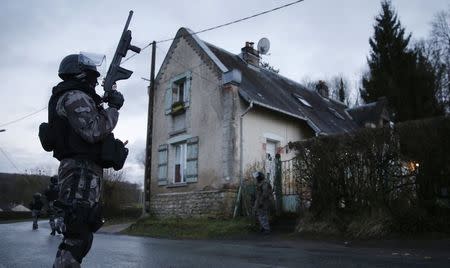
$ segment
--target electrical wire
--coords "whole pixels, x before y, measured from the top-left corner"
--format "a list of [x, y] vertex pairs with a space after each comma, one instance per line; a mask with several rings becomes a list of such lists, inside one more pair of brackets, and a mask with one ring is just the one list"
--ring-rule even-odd
[[5, 151], [1, 148], [0, 149], [0, 150], [8, 161], [12, 164], [17, 171], [20, 172], [20, 171], [13, 161], [12, 160]]
[[[157, 41], [156, 40], [156, 44], [161, 43], [172, 41], [178, 38], [181, 38], [187, 36], [198, 34], [228, 26], [237, 23], [257, 17], [266, 14], [285, 8], [299, 3], [305, 1], [303, 0], [296, 0], [298, 1], [291, 2], [284, 5], [280, 6], [264, 11], [257, 13], [253, 15], [249, 16], [229, 22], [215, 26], [204, 29], [187, 35], [183, 35], [178, 37], [165, 39]], [[139, 53], [135, 53], [127, 58], [123, 61], [121, 62], [123, 63], [127, 61], [137, 55]], [[141, 52], [147, 48], [152, 45], [152, 42], [141, 48]]]
[[[204, 29], [187, 35], [183, 35], [178, 37], [165, 39], [156, 41], [157, 44], [172, 41], [178, 38], [182, 38], [183, 37], [202, 33], [210, 31], [231, 25], [237, 23], [257, 17], [266, 14], [288, 7], [299, 3], [305, 0], [298, 0], [293, 2], [292, 2], [264, 11], [239, 19], [229, 22], [215, 26]], [[18, 122], [42, 111], [47, 109], [47, 105], [46, 107], [27, 115], [9, 122], [5, 123], [0, 126], [1, 127]], [[135, 53], [125, 59], [120, 63], [124, 63], [139, 54]], [[145, 46], [141, 48], [141, 52], [146, 49], [152, 45], [152, 41]], [[217, 84], [216, 82], [213, 82], [203, 77], [200, 74], [194, 73], [199, 77], [203, 79], [212, 83]]]
[[[195, 75], [199, 78], [203, 79], [203, 80], [208, 82], [217, 86], [220, 86], [220, 84], [215, 81], [209, 80], [211, 79], [206, 78], [200, 74], [194, 71], [194, 69], [203, 65], [207, 65], [206, 63], [202, 63], [196, 66], [190, 67], [186, 66], [185, 64], [173, 57], [172, 56], [171, 60], [178, 64], [185, 69], [186, 69], [192, 72], [191, 73]], [[157, 52], [159, 50], [163, 50], [158, 52], [163, 53], [167, 54], [168, 52], [168, 51], [158, 46], [157, 48]]]
[[0, 125], [0, 127], [4, 127], [4, 126], [12, 124], [27, 118], [36, 114], [48, 108], [47, 107], [46, 105], [45, 107], [44, 107], [39, 110], [33, 112], [24, 116], [8, 122]]

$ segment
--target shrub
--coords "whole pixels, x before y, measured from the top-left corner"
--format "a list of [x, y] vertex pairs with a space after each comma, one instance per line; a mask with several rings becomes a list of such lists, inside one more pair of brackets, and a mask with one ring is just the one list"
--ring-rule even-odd
[[372, 222], [375, 236], [384, 235], [389, 231], [404, 232], [449, 231], [448, 222], [450, 218], [450, 205], [448, 192], [450, 191], [450, 119], [443, 117], [402, 123], [395, 126], [375, 129], [363, 129], [356, 132], [342, 135], [319, 137], [290, 145], [298, 152], [294, 165], [297, 185], [306, 185], [310, 192], [312, 200], [310, 210], [314, 221], [329, 219], [331, 215], [340, 219], [347, 227], [345, 231], [357, 236], [361, 236], [357, 226], [369, 226]]

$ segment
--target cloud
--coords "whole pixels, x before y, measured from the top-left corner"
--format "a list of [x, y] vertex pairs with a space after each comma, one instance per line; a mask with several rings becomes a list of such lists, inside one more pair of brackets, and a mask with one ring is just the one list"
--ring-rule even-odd
[[[57, 72], [60, 60], [68, 54], [86, 51], [106, 54], [109, 62], [115, 49], [129, 10], [133, 9], [135, 13], [130, 28], [133, 32], [133, 44], [143, 47], [153, 40], [172, 38], [180, 27], [188, 27], [196, 31], [244, 17], [290, 1], [206, 1], [156, 1], [25, 1], [5, 0], [0, 2], [0, 24], [2, 28], [0, 58], [0, 78], [2, 85], [0, 92], [0, 125], [46, 106], [53, 86], [58, 82]], [[379, 1], [359, 0], [336, 1], [330, 0], [308, 0], [296, 5], [243, 22], [201, 34], [200, 38], [233, 53], [239, 53], [245, 41], [258, 41], [262, 36], [271, 40], [270, 54], [264, 58], [280, 70], [281, 74], [299, 82], [302, 77], [323, 78], [341, 73], [356, 80], [364, 67], [369, 50], [368, 40], [373, 32], [374, 17], [378, 14], [380, 7]], [[150, 47], [122, 65], [135, 72], [130, 79], [118, 83], [125, 97], [125, 104], [120, 113], [120, 118], [115, 131], [116, 136], [130, 141], [130, 154], [125, 166], [127, 176], [132, 181], [143, 181], [143, 169], [135, 158], [145, 148], [148, 97], [147, 92], [148, 82], [141, 79], [150, 77]], [[7, 131], [0, 133], [0, 147], [6, 150], [21, 169], [39, 166], [57, 166], [57, 161], [41, 149], [36, 133], [40, 122], [46, 121], [47, 111], [43, 112], [6, 127]], [[448, 0], [425, 1], [421, 0], [393, 0], [402, 23], [417, 38], [425, 37], [429, 29], [429, 23], [436, 12], [448, 7]], [[157, 45], [157, 68], [161, 64], [170, 42]], [[0, 172], [14, 172], [14, 168], [4, 157], [0, 156]]]

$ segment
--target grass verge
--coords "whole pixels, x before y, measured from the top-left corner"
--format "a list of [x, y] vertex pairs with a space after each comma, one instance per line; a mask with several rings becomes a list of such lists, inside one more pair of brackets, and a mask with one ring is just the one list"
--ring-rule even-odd
[[250, 220], [245, 218], [233, 219], [226, 219], [222, 220], [218, 219], [198, 218], [193, 218], [183, 219], [179, 218], [161, 219], [157, 219], [153, 217], [147, 217], [141, 219], [122, 232], [122, 233], [130, 235], [147, 236], [160, 238], [179, 239], [222, 239], [237, 238], [254, 232], [254, 226]]

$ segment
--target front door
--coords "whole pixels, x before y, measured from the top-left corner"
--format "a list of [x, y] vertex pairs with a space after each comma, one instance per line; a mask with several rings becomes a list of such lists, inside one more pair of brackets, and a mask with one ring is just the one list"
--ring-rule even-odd
[[275, 167], [275, 158], [277, 142], [268, 140], [266, 144], [266, 159], [265, 164], [266, 176], [270, 181], [273, 186]]

